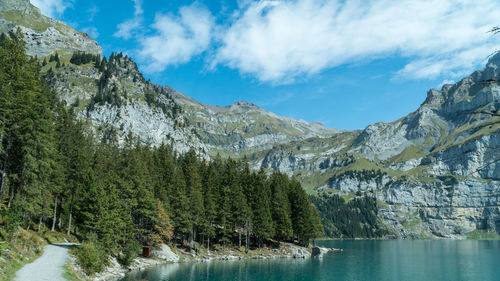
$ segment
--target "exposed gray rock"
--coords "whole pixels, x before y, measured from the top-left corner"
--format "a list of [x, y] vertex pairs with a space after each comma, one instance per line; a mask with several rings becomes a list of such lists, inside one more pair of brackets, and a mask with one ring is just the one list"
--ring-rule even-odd
[[176, 102], [182, 105], [187, 120], [203, 142], [214, 152], [223, 151], [238, 154], [249, 152], [267, 150], [277, 144], [314, 137], [328, 137], [339, 133], [340, 131], [328, 128], [319, 123], [311, 123], [301, 120], [295, 120], [290, 118], [282, 117], [261, 108], [252, 103], [242, 101], [238, 101], [231, 105], [227, 106], [216, 106], [208, 105], [197, 102], [190, 98], [169, 87], [164, 87], [165, 90], [171, 94]]
[[100, 45], [87, 34], [83, 32], [77, 31], [61, 22], [42, 15], [39, 9], [30, 4], [29, 0], [2, 0], [0, 4], [0, 32], [7, 32], [20, 27], [27, 45], [27, 53], [32, 56], [43, 57], [51, 54], [55, 52], [64, 53], [72, 53], [76, 51], [81, 51], [94, 54], [101, 56], [102, 52]]
[[152, 252], [153, 256], [160, 259], [171, 262], [178, 262], [179, 260], [179, 256], [172, 251], [168, 245], [164, 244], [159, 244]]
[[312, 248], [312, 252], [311, 255], [312, 257], [321, 258], [326, 254], [331, 252], [342, 251], [342, 249], [330, 248], [328, 248], [316, 246]]

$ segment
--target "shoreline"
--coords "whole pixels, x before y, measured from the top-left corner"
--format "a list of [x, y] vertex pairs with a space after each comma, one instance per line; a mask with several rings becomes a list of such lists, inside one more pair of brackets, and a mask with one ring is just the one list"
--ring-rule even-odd
[[314, 247], [304, 247], [289, 243], [282, 243], [280, 248], [264, 248], [251, 250], [247, 253], [237, 248], [230, 248], [225, 250], [213, 251], [209, 253], [204, 250], [198, 254], [192, 252], [188, 252], [178, 248], [173, 253], [167, 245], [168, 250], [178, 258], [172, 256], [168, 258], [148, 257], [136, 257], [129, 267], [124, 267], [119, 264], [115, 258], [110, 258], [110, 264], [102, 271], [92, 276], [87, 276], [80, 267], [76, 263], [74, 258], [70, 260], [69, 265], [80, 280], [105, 281], [115, 281], [126, 276], [129, 272], [146, 270], [156, 266], [179, 263], [201, 263], [215, 261], [228, 261], [258, 259], [309, 259], [315, 254], [320, 258], [327, 252], [343, 251], [341, 249]]

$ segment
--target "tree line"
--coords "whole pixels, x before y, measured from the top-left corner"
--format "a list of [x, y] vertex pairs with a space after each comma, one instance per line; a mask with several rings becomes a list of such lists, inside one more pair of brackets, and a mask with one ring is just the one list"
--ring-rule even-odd
[[22, 34], [19, 30], [9, 35], [0, 37], [0, 224], [13, 231], [18, 227], [37, 230], [66, 231], [94, 243], [107, 255], [119, 256], [133, 251], [139, 245], [170, 242], [197, 249], [201, 247], [211, 249], [215, 243], [222, 246], [259, 247], [271, 241], [290, 241], [305, 245], [312, 239], [323, 234], [323, 228], [317, 211], [297, 180], [276, 172], [269, 174], [262, 170], [253, 172], [246, 162], [217, 157], [212, 161], [201, 160], [193, 149], [180, 156], [167, 144], [154, 148], [143, 145], [129, 133], [124, 144], [119, 145], [115, 137], [96, 141], [83, 122], [76, 119], [73, 107], [66, 107], [45, 84], [37, 60], [26, 55]]
[[346, 202], [343, 198], [337, 195], [319, 194], [310, 198], [320, 212], [322, 222], [324, 226], [326, 236], [340, 238], [374, 238], [383, 237], [389, 233], [377, 219], [378, 209], [376, 198], [371, 196], [360, 196]]

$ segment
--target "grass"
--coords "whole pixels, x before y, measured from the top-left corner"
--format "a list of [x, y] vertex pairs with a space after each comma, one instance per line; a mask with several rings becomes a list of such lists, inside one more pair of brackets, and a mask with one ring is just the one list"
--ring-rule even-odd
[[41, 237], [34, 231], [29, 231], [19, 228], [14, 234], [8, 235], [3, 228], [2, 231], [2, 237], [10, 236], [5, 240], [0, 242], [0, 253], [3, 260], [0, 260], [0, 281], [12, 280], [16, 272], [24, 266], [24, 265], [33, 261], [43, 253], [43, 247], [47, 244], [46, 240]]
[[467, 239], [476, 240], [500, 240], [500, 235], [499, 235], [496, 233], [491, 233], [484, 230], [475, 230], [465, 234], [467, 238]]
[[421, 224], [421, 221], [418, 217], [417, 219], [411, 220], [407, 220], [403, 222], [403, 227], [406, 229], [414, 229]]
[[64, 269], [63, 277], [67, 280], [72, 281], [80, 281], [85, 280], [82, 278], [78, 276], [80, 276], [72, 267], [70, 262], [69, 262], [63, 267]]
[[33, 262], [37, 258], [43, 253], [43, 248], [49, 243], [56, 243], [67, 242], [65, 240], [76, 242], [78, 240], [73, 236], [67, 237], [64, 233], [46, 231], [41, 233], [31, 230], [27, 230], [20, 228], [13, 233], [8, 233], [4, 228], [0, 228], [0, 238], [3, 238], [0, 242], [0, 264], [0, 281], [12, 280], [18, 270], [22, 268], [25, 264]]
[[34, 30], [38, 32], [43, 32], [47, 30], [52, 24], [42, 20], [38, 20], [42, 17], [40, 14], [36, 14], [33, 16], [28, 16], [24, 15], [22, 11], [16, 10], [9, 10], [7, 11], [1, 11], [0, 14], [6, 20], [14, 23], [14, 24], [29, 28]]
[[350, 170], [360, 171], [365, 170], [380, 170], [380, 167], [375, 163], [367, 159], [362, 158], [358, 159], [357, 159], [352, 163], [338, 170], [341, 172], [344, 172]]

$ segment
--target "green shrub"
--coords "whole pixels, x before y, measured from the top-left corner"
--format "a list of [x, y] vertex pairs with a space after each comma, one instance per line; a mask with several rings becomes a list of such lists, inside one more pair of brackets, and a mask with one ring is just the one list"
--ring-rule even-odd
[[97, 246], [91, 242], [85, 242], [76, 250], [76, 257], [77, 261], [87, 274], [91, 275], [97, 272], [100, 272], [107, 261], [107, 255]]
[[7, 224], [9, 232], [13, 232], [20, 226], [23, 224], [23, 211], [22, 207], [17, 204], [15, 204], [8, 210], [7, 215]]
[[118, 257], [118, 262], [124, 266], [129, 266], [137, 255], [141, 248], [139, 244], [135, 241], [132, 241], [124, 247], [121, 254]]

